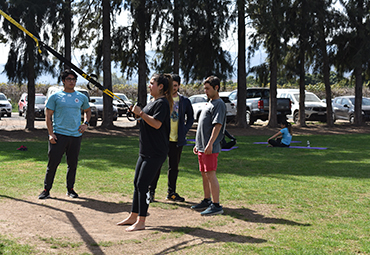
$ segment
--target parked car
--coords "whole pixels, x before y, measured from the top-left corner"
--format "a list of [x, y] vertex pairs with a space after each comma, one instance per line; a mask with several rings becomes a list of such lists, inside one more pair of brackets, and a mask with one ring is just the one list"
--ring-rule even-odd
[[[342, 97], [337, 97], [332, 100], [333, 110], [333, 121], [339, 119], [348, 120], [352, 125], [354, 122], [354, 118], [355, 120], [354, 114], [355, 96], [340, 96]], [[370, 119], [370, 99], [368, 98], [363, 97], [362, 100], [362, 116], [364, 121], [369, 121]]]
[[[35, 119], [40, 118], [40, 119], [44, 119], [45, 117], [45, 106], [46, 96], [42, 94], [35, 94], [35, 104], [34, 109]], [[27, 118], [27, 113], [28, 101], [26, 96], [26, 98], [27, 104], [23, 107], [24, 113], [25, 118]]]
[[219, 92], [219, 95], [220, 97], [224, 102], [226, 106], [226, 112], [227, 122], [229, 122], [235, 119], [236, 117], [236, 107], [235, 103], [230, 101], [229, 96], [232, 93], [230, 92]]
[[[97, 110], [95, 105], [93, 104], [95, 103], [90, 102], [90, 98], [89, 94], [87, 90], [80, 87], [75, 87], [75, 90], [80, 92], [84, 94], [89, 99], [91, 111], [91, 117], [89, 122], [91, 126], [96, 126], [98, 117], [97, 116]], [[47, 101], [50, 96], [55, 93], [59, 91], [63, 90], [63, 86], [55, 85], [57, 86], [52, 86], [48, 88], [48, 90], [46, 94], [46, 98], [45, 105], [47, 104]], [[82, 121], [84, 117], [83, 114], [83, 113], [81, 110], [81, 117]]]
[[122, 115], [127, 113], [128, 109], [132, 104], [131, 100], [129, 100], [125, 94], [121, 93], [113, 93], [117, 96], [123, 101], [124, 101], [124, 103], [119, 101], [114, 98], [113, 101], [113, 105], [116, 106], [116, 107], [118, 111], [118, 116], [122, 116]]
[[9, 117], [11, 117], [12, 110], [11, 99], [7, 99], [7, 98], [4, 93], [0, 93], [0, 105], [1, 117], [5, 115], [5, 114]]
[[[246, 123], [249, 125], [253, 125], [255, 121], [259, 119], [263, 121], [268, 120], [269, 116], [269, 100], [270, 92], [269, 88], [259, 87], [254, 88], [247, 88], [246, 95]], [[291, 103], [289, 99], [285, 98], [277, 98], [277, 117], [281, 119], [285, 119], [287, 115], [291, 115]], [[229, 97], [232, 102], [237, 106], [237, 90], [235, 90], [230, 93]]]
[[27, 102], [27, 96], [28, 94], [26, 93], [22, 93], [22, 94], [19, 100], [18, 105], [18, 110], [19, 116], [22, 116], [23, 113], [25, 113], [25, 109], [24, 107], [26, 106]]
[[[305, 116], [306, 120], [326, 122], [326, 103], [323, 103], [314, 93], [305, 91]], [[292, 105], [292, 113], [291, 117], [293, 118], [294, 123], [298, 123], [299, 113], [299, 101], [300, 93], [299, 89], [277, 89], [277, 98], [290, 98]]]
[[189, 97], [190, 102], [191, 102], [194, 114], [194, 121], [198, 121], [199, 120], [200, 114], [202, 110], [207, 103], [208, 102], [208, 98], [205, 93], [200, 95], [194, 95]]
[[[190, 96], [189, 99], [192, 105], [194, 113], [194, 121], [198, 121], [202, 110], [204, 107], [208, 102], [208, 98], [206, 94], [201, 94], [197, 95]], [[226, 108], [226, 113], [227, 121], [230, 121], [234, 119], [236, 115], [236, 110], [235, 106], [231, 101], [230, 103], [229, 96], [230, 92], [220, 92], [219, 94], [221, 99], [225, 102]]]
[[[103, 97], [97, 97], [93, 96], [95, 97], [90, 97], [90, 102], [94, 103], [95, 106], [97, 110], [98, 118], [102, 119], [103, 117]], [[117, 107], [113, 105], [113, 120], [115, 121], [117, 120], [118, 112]]]

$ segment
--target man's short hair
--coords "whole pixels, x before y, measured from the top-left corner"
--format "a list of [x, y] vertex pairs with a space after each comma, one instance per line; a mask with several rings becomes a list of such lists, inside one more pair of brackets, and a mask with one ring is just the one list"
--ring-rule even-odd
[[61, 77], [64, 82], [65, 78], [69, 76], [69, 75], [73, 75], [76, 80], [77, 78], [77, 74], [73, 71], [69, 69], [64, 70], [61, 74]]
[[211, 76], [207, 77], [205, 81], [202, 83], [204, 84], [208, 83], [209, 84], [213, 87], [214, 90], [215, 88], [215, 86], [218, 85], [218, 87], [217, 91], [219, 91], [220, 87], [220, 79], [216, 76]]
[[174, 81], [178, 82], [179, 86], [181, 82], [181, 79], [179, 75], [177, 74], [172, 74], [172, 77], [173, 81]]

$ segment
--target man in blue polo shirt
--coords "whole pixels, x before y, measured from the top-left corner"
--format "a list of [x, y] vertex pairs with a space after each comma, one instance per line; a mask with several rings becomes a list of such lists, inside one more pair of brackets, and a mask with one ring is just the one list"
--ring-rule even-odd
[[[49, 136], [48, 156], [49, 160], [44, 181], [44, 189], [38, 198], [45, 199], [50, 197], [50, 190], [52, 186], [57, 168], [61, 161], [63, 154], [66, 153], [66, 159], [68, 167], [66, 180], [67, 184], [67, 195], [73, 198], [77, 198], [78, 194], [74, 190], [74, 185], [82, 135], [87, 128], [91, 115], [91, 111], [87, 97], [83, 94], [75, 90], [77, 78], [77, 74], [70, 70], [66, 70], [61, 74], [64, 89], [50, 96], [46, 105], [46, 123]], [[81, 125], [81, 108], [84, 112], [84, 121]]]

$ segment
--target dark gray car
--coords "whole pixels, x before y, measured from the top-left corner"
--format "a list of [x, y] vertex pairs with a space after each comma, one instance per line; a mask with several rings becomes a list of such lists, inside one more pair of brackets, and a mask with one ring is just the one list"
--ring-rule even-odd
[[[332, 103], [333, 107], [333, 119], [334, 121], [339, 119], [348, 120], [352, 125], [354, 122], [354, 112], [355, 96], [340, 96], [342, 97], [337, 97], [333, 99]], [[363, 120], [365, 121], [369, 121], [370, 119], [370, 99], [368, 98], [363, 97], [362, 100], [362, 112]]]
[[[97, 97], [94, 96], [90, 97], [90, 102], [94, 103], [95, 106], [97, 110], [97, 114], [98, 118], [102, 119], [103, 113], [103, 97]], [[117, 112], [117, 107], [113, 105], [113, 120], [115, 121], [117, 120], [118, 110]]]

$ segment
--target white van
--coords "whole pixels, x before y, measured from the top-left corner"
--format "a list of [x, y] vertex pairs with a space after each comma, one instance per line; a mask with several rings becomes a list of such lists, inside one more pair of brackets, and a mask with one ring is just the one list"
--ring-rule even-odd
[[[75, 87], [75, 90], [80, 92], [84, 94], [88, 98], [91, 110], [91, 116], [89, 124], [92, 126], [96, 126], [98, 117], [96, 106], [95, 107], [94, 103], [90, 102], [90, 98], [89, 94], [87, 90], [80, 87]], [[49, 98], [52, 95], [59, 91], [63, 90], [64, 87], [59, 85], [57, 85], [49, 87], [47, 92], [46, 95], [45, 105], [46, 105]], [[83, 112], [82, 114], [82, 120], [83, 118]]]
[[[306, 120], [326, 122], [326, 104], [321, 101], [314, 93], [305, 91], [305, 114]], [[292, 115], [288, 116], [293, 118], [294, 123], [298, 123], [299, 113], [299, 103], [300, 89], [277, 89], [277, 98], [289, 98], [291, 101], [291, 107]]]

